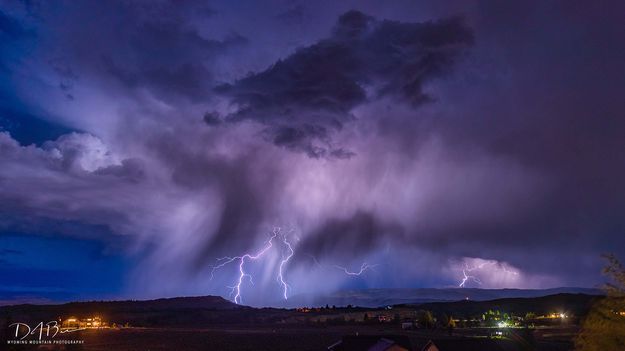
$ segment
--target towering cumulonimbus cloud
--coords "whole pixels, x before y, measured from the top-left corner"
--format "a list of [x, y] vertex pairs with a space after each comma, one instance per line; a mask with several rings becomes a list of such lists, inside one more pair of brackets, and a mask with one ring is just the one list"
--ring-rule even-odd
[[[109, 252], [132, 258], [123, 281], [125, 295], [140, 297], [201, 294], [228, 295], [240, 274], [237, 264], [214, 270], [219, 258], [252, 255], [265, 247], [277, 227], [283, 234], [261, 259], [245, 262], [245, 272], [254, 276], [254, 285], [243, 279], [241, 302], [254, 305], [283, 304], [284, 282], [288, 283], [287, 295], [316, 294], [343, 288], [384, 287], [458, 286], [466, 277], [466, 286], [497, 287], [543, 287], [596, 284], [601, 252], [622, 250], [625, 225], [623, 131], [623, 28], [622, 4], [568, 6], [562, 3], [485, 4], [480, 5], [386, 4], [360, 3], [355, 10], [340, 4], [305, 4], [286, 8], [279, 3], [241, 8], [227, 2], [210, 4], [158, 2], [11, 3], [0, 11], [0, 71], [6, 76], [0, 83], [0, 233], [102, 242]], [[0, 253], [0, 260], [8, 260], [11, 254]]]

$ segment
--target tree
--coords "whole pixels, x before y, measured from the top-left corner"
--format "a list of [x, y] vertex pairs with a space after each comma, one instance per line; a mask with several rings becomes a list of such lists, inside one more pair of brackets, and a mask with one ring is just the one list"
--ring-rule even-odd
[[453, 334], [453, 331], [456, 326], [456, 322], [454, 321], [453, 316], [448, 316], [450, 317], [445, 316], [445, 321], [444, 319], [445, 325], [445, 326], [447, 329], [450, 336]]
[[417, 311], [417, 320], [420, 326], [422, 327], [429, 328], [433, 326], [434, 326], [434, 319], [431, 312], [429, 311], [424, 310], [421, 310]]
[[625, 269], [614, 255], [604, 255], [609, 264], [604, 268], [603, 273], [609, 276], [613, 283], [608, 283], [604, 288], [606, 292], [606, 297], [599, 300], [593, 306], [583, 322], [581, 331], [575, 342], [576, 350], [581, 351], [616, 350], [621, 350], [625, 349]]

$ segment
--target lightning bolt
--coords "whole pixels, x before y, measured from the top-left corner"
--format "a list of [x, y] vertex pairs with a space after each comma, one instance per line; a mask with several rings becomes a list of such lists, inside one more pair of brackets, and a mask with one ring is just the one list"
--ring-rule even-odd
[[273, 240], [278, 234], [279, 230], [274, 229], [273, 234], [270, 238], [266, 243], [264, 247], [254, 255], [249, 254], [245, 254], [241, 256], [229, 257], [225, 257], [223, 263], [213, 268], [211, 274], [213, 274], [214, 270], [222, 267], [228, 264], [237, 260], [239, 261], [239, 277], [236, 284], [234, 286], [230, 286], [231, 291], [230, 296], [234, 295], [233, 301], [237, 304], [241, 304], [241, 287], [243, 283], [244, 278], [248, 278], [251, 284], [253, 284], [253, 280], [251, 275], [246, 273], [244, 269], [244, 266], [246, 259], [251, 260], [256, 260], [262, 257], [267, 251], [273, 247]]
[[[243, 284], [247, 281], [254, 286], [254, 281], [252, 275], [246, 271], [246, 264], [252, 261], [256, 261], [264, 257], [272, 248], [276, 248], [280, 254], [280, 262], [277, 269], [276, 280], [280, 286], [282, 291], [282, 299], [287, 300], [291, 287], [288, 283], [285, 277], [285, 271], [288, 264], [295, 254], [294, 244], [288, 239], [294, 230], [292, 229], [286, 234], [282, 233], [280, 227], [274, 227], [272, 234], [259, 250], [254, 253], [248, 253], [238, 256], [227, 256], [216, 259], [217, 263], [211, 267], [210, 276], [211, 281], [217, 271], [230, 264], [237, 264], [238, 268], [238, 275], [233, 285], [227, 287], [230, 291], [229, 297], [235, 304], [242, 304], [242, 290]], [[348, 276], [359, 276], [379, 265], [373, 264], [363, 263], [358, 271], [350, 271], [348, 268], [337, 265], [331, 267], [341, 270]], [[306, 254], [312, 258], [315, 264], [321, 268], [324, 268], [313, 255]], [[296, 241], [299, 238], [295, 237]], [[329, 265], [324, 267], [329, 268]]]
[[347, 268], [342, 266], [337, 265], [327, 266], [320, 263], [314, 255], [305, 252], [305, 255], [310, 257], [314, 264], [316, 266], [323, 269], [334, 268], [343, 271], [346, 275], [351, 276], [359, 276], [366, 272], [367, 270], [372, 269], [380, 264], [373, 264], [363, 263], [360, 267], [359, 271], [351, 271]]
[[284, 267], [293, 256], [294, 255], [294, 251], [291, 245], [287, 240], [286, 236], [283, 236], [283, 242], [288, 250], [288, 255], [281, 260], [279, 267], [277, 279], [283, 288], [283, 296], [286, 301], [287, 299], [287, 294], [290, 287], [284, 279], [283, 272]]
[[502, 267], [502, 268], [505, 273], [514, 275], [518, 275], [518, 272], [516, 271], [512, 271], [507, 269], [505, 265], [503, 266]]
[[310, 254], [306, 253], [305, 255], [310, 257], [314, 263], [316, 267], [323, 268], [323, 266], [316, 258], [316, 257]]
[[345, 267], [334, 265], [332, 266], [336, 268], [343, 271], [346, 275], [355, 276], [359, 276], [369, 269], [371, 269], [379, 265], [376, 264], [370, 265], [366, 263], [363, 263], [360, 268], [359, 272], [354, 272], [350, 271]]
[[252, 275], [245, 271], [245, 264], [249, 261], [255, 261], [263, 257], [274, 245], [274, 239], [280, 235], [282, 241], [288, 252], [286, 256], [282, 255], [276, 279], [283, 288], [283, 296], [286, 301], [290, 287], [284, 278], [284, 271], [287, 264], [294, 254], [294, 250], [291, 243], [287, 240], [287, 235], [281, 234], [281, 228], [275, 227], [270, 238], [265, 243], [261, 249], [254, 254], [247, 253], [240, 256], [228, 256], [216, 259], [218, 264], [212, 267], [210, 278], [212, 280], [216, 271], [234, 262], [238, 262], [238, 269], [239, 271], [238, 278], [233, 286], [227, 286], [230, 290], [230, 297], [234, 303], [238, 304], [242, 303], [241, 290], [243, 284], [246, 279], [254, 286]]
[[[482, 283], [480, 279], [473, 275], [467, 274], [473, 271], [482, 269], [488, 265], [495, 265], [498, 263], [495, 261], [487, 261], [475, 266], [470, 267], [466, 262], [462, 270], [463, 277], [458, 286], [461, 287], [465, 287], [467, 282], [467, 281], [471, 280], [476, 283], [481, 285]], [[506, 268], [505, 264], [499, 264], [498, 266], [507, 274], [518, 275], [518, 272], [509, 270]]]
[[477, 283], [481, 285], [482, 284], [480, 280], [477, 277], [470, 275], [467, 274], [467, 270], [469, 272], [482, 267], [477, 267], [469, 268], [468, 265], [465, 265], [465, 268], [462, 269], [463, 277], [462, 281], [459, 285], [459, 287], [465, 287], [466, 282], [470, 279]]

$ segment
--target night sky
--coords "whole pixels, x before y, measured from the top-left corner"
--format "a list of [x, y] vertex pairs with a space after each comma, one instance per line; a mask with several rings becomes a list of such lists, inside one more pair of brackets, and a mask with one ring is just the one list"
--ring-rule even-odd
[[503, 288], [595, 287], [601, 282], [602, 252], [625, 256], [625, 2], [621, 1], [258, 1], [2, 1], [0, 10], [0, 303], [155, 297], [211, 294], [229, 297], [239, 278], [239, 262], [244, 261], [240, 297], [246, 305], [282, 305], [284, 297], [370, 287], [458, 287], [467, 274], [466, 287]]

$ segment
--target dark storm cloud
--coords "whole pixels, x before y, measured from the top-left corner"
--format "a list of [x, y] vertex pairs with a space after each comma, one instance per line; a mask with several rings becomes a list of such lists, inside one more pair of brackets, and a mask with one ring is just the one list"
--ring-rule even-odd
[[364, 252], [369, 252], [392, 241], [400, 239], [403, 232], [402, 226], [397, 223], [385, 223], [383, 219], [377, 218], [375, 214], [362, 211], [358, 211], [351, 216], [344, 218], [329, 218], [316, 229], [311, 235], [306, 237], [299, 245], [300, 250], [309, 254], [318, 259], [323, 259], [335, 257], [340, 257], [346, 259], [358, 258]]
[[123, 159], [120, 164], [112, 165], [98, 169], [94, 171], [95, 174], [104, 175], [111, 175], [116, 177], [123, 178], [135, 182], [139, 182], [145, 178], [145, 167], [141, 159]]
[[326, 144], [330, 144], [331, 140], [328, 129], [319, 125], [309, 124], [301, 124], [298, 128], [289, 126], [278, 126], [265, 129], [265, 135], [266, 139], [276, 145], [295, 152], [303, 152], [308, 156], [312, 158], [318, 158], [327, 157], [341, 159], [347, 159], [355, 155], [352, 151], [336, 147], [329, 150], [321, 146], [316, 145], [315, 140], [321, 141]]
[[[467, 256], [472, 251], [493, 256], [515, 247], [527, 247], [545, 254], [556, 249], [565, 263], [562, 268], [552, 267], [565, 275], [575, 268], [575, 261], [596, 260], [601, 251], [620, 251], [624, 247], [625, 220], [621, 214], [625, 212], [625, 140], [622, 135], [625, 130], [625, 102], [620, 95], [625, 89], [625, 70], [621, 69], [625, 56], [625, 44], [619, 38], [625, 37], [625, 5], [621, 2], [570, 6], [565, 2], [525, 2], [515, 4], [485, 3], [478, 7], [474, 19], [477, 42], [472, 59], [461, 66], [457, 86], [446, 86], [456, 104], [464, 108], [432, 121], [435, 130], [444, 135], [449, 142], [458, 145], [480, 145], [488, 152], [516, 160], [525, 167], [538, 171], [550, 178], [552, 183], [547, 193], [533, 193], [540, 200], [520, 218], [503, 221], [495, 217], [487, 221], [430, 227], [424, 233], [432, 242], [451, 246], [466, 237], [474, 240], [455, 248]], [[550, 264], [541, 259], [529, 261], [522, 255], [510, 255], [511, 262], [539, 272]], [[479, 242], [489, 242], [493, 246], [479, 248]], [[579, 271], [588, 267], [580, 263]]]
[[239, 80], [233, 84], [219, 87], [218, 92], [230, 98], [230, 103], [236, 106], [239, 110], [222, 118], [229, 121], [253, 120], [268, 126], [266, 132], [273, 143], [291, 150], [303, 152], [314, 158], [333, 156], [349, 157], [352, 153], [333, 146], [332, 132], [338, 131], [355, 118], [351, 112], [353, 108], [373, 98], [391, 96], [416, 106], [432, 99], [423, 90], [423, 83], [448, 71], [458, 56], [472, 41], [472, 34], [460, 18], [424, 23], [404, 23], [386, 20], [381, 21], [357, 11], [351, 11], [340, 16], [331, 36], [313, 45], [303, 48], [264, 71]]
[[218, 113], [214, 112], [208, 112], [204, 114], [203, 120], [207, 125], [212, 126], [218, 125], [222, 122]]
[[[51, 235], [86, 236], [104, 241], [125, 235], [149, 252], [132, 280], [142, 294], [228, 294], [236, 267], [211, 281], [207, 277], [215, 258], [242, 254], [262, 247], [274, 225], [296, 229], [289, 236], [296, 252], [285, 271], [291, 287], [312, 292], [357, 284], [379, 287], [455, 284], [463, 262], [486, 262], [519, 270], [519, 280], [483, 279], [495, 287], [534, 287], [595, 284], [602, 250], [623, 254], [625, 223], [624, 101], [625, 21], [622, 3], [576, 4], [561, 2], [394, 4], [360, 2], [353, 12], [344, 3], [270, 4], [243, 6], [215, 1], [209, 8], [191, 3], [90, 1], [58, 4], [42, 2], [20, 17], [15, 10], [4, 12], [1, 37], [28, 29], [31, 40], [3, 41], [1, 61], [9, 74], [0, 87], [4, 104], [0, 124], [12, 134], [0, 134], [0, 228]], [[281, 253], [273, 250], [272, 257], [249, 267], [270, 273], [246, 288], [246, 298], [255, 295], [258, 304], [267, 304], [276, 285], [271, 265]], [[378, 274], [347, 280], [332, 264], [356, 269], [364, 261], [377, 265]], [[73, 129], [51, 130], [56, 124], [84, 131], [72, 134]], [[318, 257], [320, 265], [313, 265], [307, 254]], [[50, 119], [49, 124], [33, 122], [33, 118]], [[327, 158], [350, 161], [325, 162]]]

